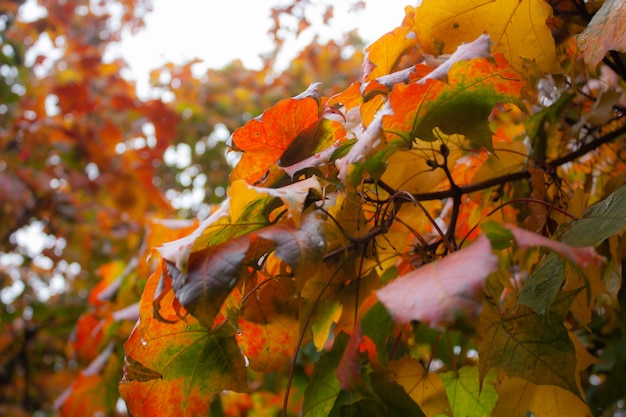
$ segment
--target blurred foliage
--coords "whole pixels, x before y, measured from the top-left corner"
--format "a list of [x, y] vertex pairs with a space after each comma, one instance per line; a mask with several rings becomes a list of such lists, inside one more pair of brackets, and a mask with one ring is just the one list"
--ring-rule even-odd
[[[105, 338], [123, 341], [132, 329], [132, 315], [119, 323], [110, 315], [138, 301], [150, 269], [142, 276], [111, 267], [145, 259], [150, 249], [168, 239], [159, 229], [159, 218], [207, 216], [209, 205], [223, 199], [230, 167], [227, 161], [225, 142], [231, 131], [285, 95], [295, 95], [313, 79], [324, 82], [329, 94], [345, 87], [361, 66], [360, 40], [353, 34], [341, 41], [310, 44], [283, 72], [276, 72], [269, 62], [260, 70], [245, 69], [238, 60], [221, 69], [211, 69], [199, 77], [192, 75], [193, 61], [182, 65], [168, 64], [152, 72], [152, 99], [138, 98], [134, 82], [123, 76], [127, 64], [119, 59], [105, 60], [104, 56], [125, 31], [140, 32], [145, 17], [153, 7], [150, 0], [70, 0], [28, 1], [36, 16], [24, 15], [24, 0], [0, 0], [0, 236], [1, 337], [0, 342], [0, 414], [7, 416], [27, 415], [38, 410], [50, 413], [54, 402], [101, 349], [97, 332], [108, 319], [117, 323]], [[125, 290], [126, 297], [116, 293], [113, 308], [89, 303], [87, 297], [98, 281], [115, 285], [120, 276], [135, 277]], [[91, 340], [92, 350], [86, 353], [67, 348], [68, 341], [79, 337]], [[343, 50], [346, 43], [356, 47], [350, 55]], [[80, 336], [82, 327], [96, 331]]]

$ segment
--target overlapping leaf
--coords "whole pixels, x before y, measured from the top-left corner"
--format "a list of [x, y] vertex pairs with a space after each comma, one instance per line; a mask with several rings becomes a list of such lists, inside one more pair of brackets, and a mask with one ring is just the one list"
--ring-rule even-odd
[[394, 114], [383, 117], [383, 128], [388, 140], [402, 139], [406, 144], [416, 140], [433, 141], [437, 139], [433, 131], [436, 127], [446, 134], [461, 134], [492, 151], [492, 133], [489, 128], [488, 117], [496, 103], [503, 102], [519, 104], [519, 96], [523, 84], [517, 74], [500, 55], [496, 55], [493, 62], [486, 59], [477, 59], [459, 62], [453, 65], [447, 74], [448, 83], [428, 78], [425, 83], [400, 84], [395, 86], [388, 97]]
[[493, 412], [492, 417], [526, 417], [530, 411], [535, 417], [560, 417], [565, 415], [587, 417], [593, 416], [586, 403], [577, 396], [566, 390], [557, 386], [536, 385], [523, 379], [505, 377], [497, 386], [499, 397]]
[[538, 385], [555, 385], [580, 396], [576, 382], [576, 353], [563, 322], [577, 291], [559, 294], [554, 302], [550, 311], [543, 315], [539, 315], [524, 305], [517, 305], [500, 314], [494, 306], [489, 306], [481, 321], [483, 328], [483, 337], [478, 349], [481, 360], [479, 366], [481, 379], [485, 377], [490, 369], [498, 366], [502, 368], [508, 376], [522, 378]]
[[394, 70], [399, 63], [400, 59], [404, 56], [409, 49], [415, 47], [416, 43], [415, 33], [412, 27], [415, 11], [409, 7], [406, 11], [406, 16], [403, 25], [384, 35], [375, 42], [366, 48], [366, 55], [365, 68], [363, 80], [365, 82], [373, 80], [381, 76], [388, 74]]
[[595, 67], [603, 58], [609, 50], [626, 52], [626, 38], [623, 33], [626, 33], [626, 2], [623, 0], [606, 0], [590, 21], [588, 25], [578, 38], [578, 43], [585, 59], [590, 65]]
[[[242, 351], [248, 360], [250, 368], [259, 372], [270, 372], [275, 371], [288, 362], [294, 354], [299, 334], [295, 331], [299, 326], [297, 314], [300, 300], [296, 294], [294, 282], [284, 275], [280, 277], [268, 277], [263, 274], [257, 274], [259, 280], [246, 295], [238, 322], [238, 329], [237, 340]], [[274, 257], [270, 257], [268, 262], [273, 264], [268, 272], [274, 272], [279, 276], [282, 263]]]
[[[168, 318], [168, 323], [154, 317], [152, 299], [156, 296], [159, 283], [165, 271], [162, 262], [148, 281], [141, 302], [139, 323], [124, 345], [126, 356], [123, 379], [120, 385], [120, 392], [133, 416], [186, 416], [207, 415], [211, 395], [226, 389], [242, 392], [247, 390], [245, 362], [235, 339], [235, 330], [226, 326], [211, 335], [208, 329], [191, 316], [182, 317], [183, 311], [175, 309], [174, 294], [171, 290], [164, 296], [160, 315]], [[170, 407], [163, 404], [176, 405]]]
[[303, 132], [319, 120], [319, 95], [314, 85], [309, 90], [294, 98], [282, 100], [258, 117], [249, 121], [245, 125], [234, 132], [231, 138], [231, 145], [234, 149], [244, 152], [242, 158], [231, 174], [231, 182], [241, 178], [252, 184], [256, 182], [263, 177], [270, 167], [276, 163], [283, 153], [296, 138]]
[[[594, 256], [585, 245], [595, 246], [626, 228], [626, 186], [622, 186], [609, 196], [586, 211], [583, 218], [573, 221], [566, 226], [561, 238], [564, 246], [571, 245], [569, 259], [583, 266], [587, 263], [601, 260], [597, 257], [590, 259], [584, 256]], [[530, 276], [520, 294], [519, 298], [520, 302], [531, 307], [534, 311], [542, 312], [547, 309], [561, 287], [565, 279], [565, 261], [554, 254], [549, 254]]]
[[477, 318], [481, 310], [480, 294], [487, 276], [497, 268], [498, 260], [491, 250], [491, 245], [486, 237], [482, 237], [469, 247], [451, 254], [442, 260], [428, 264], [396, 280], [376, 292], [377, 296], [397, 323], [406, 323], [414, 320], [425, 323], [434, 328], [445, 328], [456, 324], [471, 323]]
[[180, 270], [175, 264], [168, 262], [168, 272], [172, 279], [172, 286], [181, 305], [192, 313], [205, 327], [212, 328], [214, 320], [219, 310], [231, 291], [244, 276], [247, 269], [246, 261], [251, 264], [256, 263], [257, 257], [274, 250], [276, 256], [295, 269], [298, 265], [301, 259], [317, 259], [324, 252], [326, 245], [320, 218], [313, 213], [305, 217], [298, 228], [291, 222], [282, 222], [257, 231], [245, 234], [214, 246], [193, 252], [189, 256], [185, 271]]
[[441, 379], [437, 373], [431, 372], [425, 369], [420, 362], [415, 359], [406, 356], [398, 360], [389, 363], [387, 370], [389, 374], [389, 379], [401, 385], [407, 393], [420, 407], [426, 416], [430, 416], [445, 415], [452, 416], [452, 411], [445, 392], [445, 388]]
[[[448, 372], [441, 375], [442, 382], [443, 382], [452, 411], [455, 416], [465, 415], [479, 417], [490, 417], [498, 396], [495, 389], [495, 378], [491, 381], [482, 385], [479, 382], [479, 375], [478, 368], [474, 366], [465, 366], [457, 371]], [[492, 376], [495, 376], [495, 372], [492, 372]]]
[[443, 2], [436, 0], [424, 0], [416, 10], [415, 21], [415, 29], [419, 40], [426, 52], [437, 55], [451, 53], [464, 42], [469, 42], [484, 33], [489, 34], [495, 44], [494, 51], [502, 53], [515, 68], [523, 70], [523, 59], [535, 61], [540, 68], [549, 73], [558, 73], [562, 71], [556, 60], [555, 43], [546, 21], [553, 14], [550, 5], [542, 0], [482, 0], [478, 1], [464, 0], [452, 2]]

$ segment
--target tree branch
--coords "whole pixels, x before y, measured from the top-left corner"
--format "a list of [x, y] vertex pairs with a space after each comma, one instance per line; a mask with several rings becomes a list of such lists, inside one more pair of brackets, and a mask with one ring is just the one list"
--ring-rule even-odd
[[[500, 176], [471, 185], [459, 187], [452, 187], [446, 190], [435, 192], [412, 194], [419, 201], [437, 200], [454, 197], [460, 193], [462, 195], [468, 194], [511, 182], [526, 179], [530, 177], [530, 172], [527, 169], [517, 172]], [[614, 140], [626, 133], [626, 123], [624, 125], [613, 131], [601, 137], [582, 146], [578, 149], [562, 157], [549, 161], [544, 164], [549, 170], [553, 170], [569, 162], [571, 162], [593, 151], [601, 146]]]

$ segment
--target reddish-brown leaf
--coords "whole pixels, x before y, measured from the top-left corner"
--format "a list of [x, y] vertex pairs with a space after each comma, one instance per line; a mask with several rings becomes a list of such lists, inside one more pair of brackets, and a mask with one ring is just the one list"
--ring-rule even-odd
[[498, 259], [493, 253], [488, 239], [482, 236], [470, 246], [446, 257], [442, 260], [428, 264], [394, 281], [385, 287], [377, 291], [377, 295], [395, 321], [399, 323], [414, 321], [423, 322], [434, 328], [444, 329], [457, 323], [470, 323], [479, 316], [481, 308], [480, 293], [487, 276], [498, 268]]

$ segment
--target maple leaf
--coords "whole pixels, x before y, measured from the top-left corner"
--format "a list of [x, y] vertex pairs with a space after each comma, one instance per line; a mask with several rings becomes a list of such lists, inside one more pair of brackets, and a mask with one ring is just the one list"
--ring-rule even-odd
[[258, 117], [249, 121], [242, 127], [233, 132], [229, 144], [233, 149], [244, 152], [242, 158], [233, 170], [230, 176], [231, 182], [239, 179], [243, 179], [252, 184], [262, 178], [270, 166], [274, 165], [289, 146], [301, 133], [318, 121], [319, 117], [319, 95], [316, 85], [311, 85], [307, 91], [291, 99], [282, 100]]
[[424, 0], [416, 10], [415, 21], [415, 30], [421, 45], [427, 53], [439, 55], [453, 52], [456, 47], [485, 33], [489, 34], [495, 44], [493, 52], [501, 52], [516, 69], [523, 70], [524, 66], [523, 59], [534, 61], [542, 70], [549, 73], [558, 73], [563, 72], [556, 60], [555, 43], [546, 21], [553, 14], [549, 4], [542, 0], [482, 0], [478, 1], [466, 0], [451, 2], [443, 2], [439, 0]]
[[495, 62], [480, 58], [455, 63], [447, 73], [448, 84], [430, 77], [424, 83], [418, 82], [407, 85], [399, 84], [395, 86], [389, 95], [389, 101], [393, 114], [383, 117], [383, 128], [388, 141], [401, 139], [404, 143], [410, 143], [416, 139], [431, 141], [438, 139], [433, 130], [438, 127], [445, 134], [461, 134], [492, 151], [492, 133], [489, 127], [488, 117], [496, 103], [501, 102], [515, 103], [523, 108], [518, 98], [523, 84], [517, 74], [500, 55], [495, 55]]
[[387, 362], [386, 344], [388, 336], [393, 327], [393, 322], [382, 304], [377, 302], [375, 297], [370, 296], [364, 303], [362, 307], [365, 311], [354, 326], [352, 335], [343, 355], [337, 370], [337, 377], [343, 390], [349, 390], [359, 388], [365, 390], [360, 355], [366, 353], [372, 367], [378, 369]]
[[[172, 280], [172, 286], [180, 303], [206, 327], [212, 328], [215, 317], [230, 293], [247, 271], [246, 258], [252, 263], [252, 258], [248, 256], [248, 251], [258, 251], [257, 243], [263, 245], [262, 240], [275, 244], [274, 254], [295, 269], [301, 259], [316, 259], [325, 249], [325, 242], [320, 225], [321, 221], [313, 212], [304, 218], [299, 228], [295, 227], [292, 222], [284, 222], [273, 225], [191, 253], [185, 271], [179, 270], [175, 264], [167, 262], [168, 273]], [[259, 252], [270, 251], [270, 245], [265, 244], [265, 248]]]
[[626, 0], [606, 0], [595, 14], [583, 32], [578, 37], [578, 44], [583, 54], [585, 61], [594, 67], [601, 61], [609, 50], [626, 52], [626, 38], [623, 33], [626, 33]]
[[[247, 390], [245, 361], [235, 339], [234, 330], [224, 326], [214, 334], [209, 334], [208, 329], [192, 317], [180, 318], [181, 312], [175, 309], [174, 294], [171, 290], [164, 296], [161, 315], [168, 317], [170, 322], [166, 323], [153, 317], [153, 300], [156, 295], [163, 270], [162, 263], [148, 280], [140, 305], [140, 321], [124, 345], [126, 356], [123, 378], [119, 387], [121, 395], [128, 407], [130, 413], [135, 416], [192, 416], [208, 414], [210, 396], [227, 388], [241, 392]], [[175, 407], [164, 407], [163, 404], [175, 404]], [[189, 378], [190, 373], [194, 376]]]
[[550, 310], [543, 315], [536, 313], [526, 306], [519, 304], [500, 314], [495, 306], [490, 304], [480, 321], [483, 332], [483, 337], [478, 349], [481, 360], [479, 364], [481, 381], [490, 369], [497, 366], [502, 367], [508, 376], [521, 378], [539, 385], [555, 385], [570, 391], [576, 395], [580, 395], [576, 382], [576, 353], [563, 322], [578, 291], [558, 294]]
[[411, 8], [407, 8], [405, 20], [401, 26], [386, 34], [366, 48], [365, 67], [363, 78], [363, 82], [369, 81], [390, 73], [398, 64], [400, 59], [408, 49], [413, 48], [416, 44], [416, 38], [412, 26], [413, 22], [412, 17], [414, 12]]
[[526, 417], [530, 411], [535, 417], [551, 417], [572, 416], [591, 417], [592, 414], [583, 400], [569, 391], [557, 386], [537, 385], [520, 378], [505, 377], [495, 386], [499, 396], [491, 417]]
[[433, 328], [444, 329], [449, 326], [462, 323], [470, 323], [476, 319], [480, 313], [481, 307], [480, 294], [487, 276], [498, 268], [498, 258], [492, 253], [489, 241], [486, 237], [481, 237], [469, 247], [453, 253], [441, 260], [426, 265], [395, 280], [375, 293], [397, 323], [406, 323], [414, 320], [425, 323]]
[[[597, 203], [585, 212], [583, 218], [572, 221], [565, 226], [561, 236], [562, 244], [570, 247], [564, 255], [576, 264], [584, 265], [596, 263], [603, 260], [585, 246], [596, 246], [610, 237], [618, 233], [626, 227], [626, 186], [622, 186], [605, 199]], [[549, 254], [543, 262], [537, 267], [526, 281], [519, 297], [519, 302], [532, 307], [534, 311], [543, 312], [548, 308], [563, 284], [565, 277], [565, 261], [553, 254]], [[594, 284], [597, 288], [601, 283]]]
[[321, 356], [320, 360], [316, 362], [309, 384], [307, 384], [304, 395], [304, 401], [302, 407], [302, 415], [320, 417], [329, 415], [340, 391], [340, 384], [335, 374], [342, 357], [343, 352], [348, 343], [348, 336], [341, 332], [335, 339], [332, 349]]
[[[481, 386], [479, 383], [479, 372], [477, 366], [464, 366], [457, 371], [451, 371], [440, 375], [445, 388], [452, 412], [456, 416], [465, 415], [479, 417], [490, 417], [498, 398], [493, 381]], [[492, 372], [494, 378], [491, 379], [495, 380], [495, 372]]]
[[440, 375], [426, 370], [418, 360], [405, 356], [398, 360], [389, 362], [386, 370], [390, 380], [395, 382], [402, 386], [406, 392], [420, 407], [426, 416], [430, 416], [445, 415], [452, 416], [451, 408]]
[[79, 375], [72, 385], [55, 400], [54, 408], [59, 410], [62, 416], [105, 414], [112, 413], [114, 408], [116, 393], [111, 383], [118, 378], [117, 368], [119, 369], [121, 359], [114, 353], [115, 343], [110, 342]]
[[303, 210], [305, 201], [311, 191], [315, 191], [321, 195], [322, 193], [322, 186], [315, 175], [304, 180], [278, 188], [271, 188], [253, 187], [254, 190], [260, 193], [264, 193], [274, 197], [280, 198], [288, 209], [297, 227], [300, 225], [300, 216]]
[[[258, 279], [263, 278], [246, 297], [242, 304], [238, 325], [237, 340], [242, 351], [248, 360], [250, 368], [259, 372], [271, 372], [277, 370], [293, 356], [299, 336], [299, 332], [293, 331], [299, 327], [298, 316], [299, 299], [296, 294], [294, 282], [287, 278], [267, 278], [265, 274], [257, 274]], [[284, 264], [271, 255], [265, 264], [271, 264], [266, 272], [277, 275]]]

